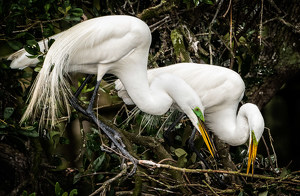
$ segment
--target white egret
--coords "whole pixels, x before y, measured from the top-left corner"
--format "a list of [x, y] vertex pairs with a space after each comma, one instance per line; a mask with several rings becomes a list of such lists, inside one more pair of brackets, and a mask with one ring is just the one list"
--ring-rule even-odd
[[[253, 167], [256, 156], [258, 142], [261, 137], [264, 130], [264, 120], [257, 106], [254, 104], [249, 103], [242, 105], [237, 113], [238, 106], [244, 94], [245, 89], [245, 85], [239, 74], [229, 69], [223, 67], [204, 64], [184, 63], [172, 65], [148, 70], [148, 77], [150, 85], [154, 78], [162, 74], [170, 73], [181, 78], [195, 90], [199, 97], [203, 105], [205, 114], [205, 123], [209, 129], [223, 141], [233, 146], [242, 145], [249, 139], [249, 153], [247, 169], [247, 173], [249, 173], [250, 166], [252, 163], [252, 174], [253, 172]], [[127, 94], [126, 89], [118, 79], [115, 87], [118, 92], [118, 94], [126, 104], [134, 104], [131, 99], [131, 97]]]
[[[44, 121], [54, 127], [57, 120], [57, 116], [66, 109], [70, 114], [69, 101], [74, 106], [85, 114], [91, 117], [94, 121], [110, 138], [122, 152], [124, 155], [125, 152], [120, 143], [113, 138], [112, 131], [97, 119], [92, 110], [93, 102], [96, 96], [99, 85], [102, 78], [106, 73], [114, 74], [121, 80], [134, 103], [144, 112], [155, 115], [160, 115], [165, 113], [171, 106], [175, 102], [191, 121], [204, 138], [210, 152], [214, 157], [214, 150], [211, 144], [205, 129], [201, 126], [200, 122], [204, 120], [203, 115], [203, 106], [198, 96], [193, 89], [180, 78], [170, 74], [163, 74], [155, 78], [149, 87], [147, 76], [147, 66], [148, 56], [151, 40], [151, 33], [149, 27], [142, 21], [137, 18], [129, 16], [106, 16], [85, 21], [74, 26], [60, 34], [52, 45], [47, 54], [42, 68], [37, 77], [32, 90], [29, 104], [20, 122], [30, 118], [35, 119], [38, 115], [40, 118], [40, 124], [43, 125]], [[85, 111], [76, 104], [71, 93], [66, 77], [69, 72], [78, 72], [90, 74], [97, 74], [97, 83], [88, 109]], [[12, 68], [23, 68], [25, 64], [16, 64], [18, 57], [24, 55], [24, 52], [17, 52], [8, 58], [12, 60]]]

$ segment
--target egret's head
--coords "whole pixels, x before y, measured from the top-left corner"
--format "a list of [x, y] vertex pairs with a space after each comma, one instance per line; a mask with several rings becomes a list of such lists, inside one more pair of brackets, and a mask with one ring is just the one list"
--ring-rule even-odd
[[264, 130], [264, 120], [260, 112], [257, 107], [257, 111], [254, 114], [255, 119], [252, 119], [252, 125], [250, 124], [249, 144], [248, 155], [247, 174], [249, 173], [250, 167], [252, 164], [252, 175], [254, 172], [254, 165], [257, 153], [258, 142], [259, 142]]
[[214, 158], [215, 152], [215, 150], [212, 144], [209, 136], [206, 130], [204, 123], [205, 121], [203, 113], [199, 107], [195, 107], [193, 110], [194, 114], [196, 115], [198, 120], [197, 125], [197, 129], [200, 133], [202, 136], [204, 141], [207, 146], [209, 151]]

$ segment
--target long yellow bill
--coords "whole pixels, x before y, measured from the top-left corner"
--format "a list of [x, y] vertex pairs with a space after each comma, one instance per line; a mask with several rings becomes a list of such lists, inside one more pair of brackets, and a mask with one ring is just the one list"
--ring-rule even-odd
[[215, 151], [215, 149], [211, 142], [211, 140], [206, 130], [204, 123], [204, 117], [199, 107], [197, 107], [193, 110], [194, 112], [198, 118], [198, 129], [200, 132], [200, 133], [202, 136], [205, 143], [208, 148], [208, 149], [214, 159]]
[[211, 140], [206, 130], [203, 122], [201, 121], [199, 121], [198, 126], [199, 129], [205, 143], [208, 148], [208, 149], [214, 159], [215, 151], [215, 150], [211, 142]]
[[249, 151], [248, 158], [247, 171], [247, 175], [249, 172], [251, 164], [252, 166], [252, 176], [254, 172], [254, 165], [257, 153], [258, 142], [257, 142], [253, 129], [251, 132], [250, 140]]

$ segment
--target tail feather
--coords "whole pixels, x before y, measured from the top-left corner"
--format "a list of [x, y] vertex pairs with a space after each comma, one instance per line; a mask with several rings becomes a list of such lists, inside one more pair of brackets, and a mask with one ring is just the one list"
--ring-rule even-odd
[[38, 75], [30, 92], [29, 100], [30, 100], [27, 108], [21, 119], [20, 123], [22, 123], [28, 119], [36, 120], [38, 116], [40, 118], [39, 127], [41, 128], [47, 126], [54, 127], [57, 121], [59, 115], [63, 113], [66, 108], [67, 110], [68, 118], [70, 114], [69, 100], [71, 93], [67, 79], [65, 75], [66, 73], [63, 67], [67, 67], [69, 63], [68, 56], [65, 55], [65, 59], [61, 61], [61, 63], [54, 66], [51, 62], [45, 60], [43, 67]]
[[34, 122], [38, 117], [40, 118], [39, 125], [40, 128], [51, 125], [50, 126], [52, 129], [57, 122], [58, 116], [62, 115], [67, 109], [67, 114], [69, 119], [70, 113], [69, 99], [72, 95], [69, 84], [68, 79], [68, 74], [71, 60], [74, 56], [76, 51], [76, 46], [85, 34], [80, 35], [76, 37], [71, 31], [67, 30], [60, 34], [58, 38], [53, 44], [47, 53], [43, 66], [38, 75], [32, 88], [29, 96], [30, 100], [27, 108], [21, 119], [21, 123], [31, 118]]

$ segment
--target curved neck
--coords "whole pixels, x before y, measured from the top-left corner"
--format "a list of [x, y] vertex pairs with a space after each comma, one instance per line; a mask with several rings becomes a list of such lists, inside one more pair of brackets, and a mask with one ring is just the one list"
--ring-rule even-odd
[[260, 139], [264, 130], [264, 120], [258, 108], [255, 104], [247, 103], [240, 107], [240, 108], [238, 113], [236, 117], [236, 111], [237, 107], [232, 107], [227, 110], [222, 110], [211, 116], [212, 122], [212, 128], [213, 133], [215, 129], [215, 134], [222, 140], [231, 145], [235, 146], [240, 145], [246, 142], [250, 135], [250, 131], [253, 130], [258, 141]]
[[167, 112], [173, 103], [176, 103], [183, 112], [187, 114], [191, 118], [195, 118], [194, 122], [197, 122], [197, 118], [191, 109], [198, 107], [203, 111], [203, 106], [198, 96], [194, 90], [182, 79], [178, 77], [171, 74], [166, 73], [159, 75], [154, 78], [149, 85], [148, 80], [146, 69], [143, 67], [135, 67], [130, 70], [131, 65], [126, 70], [127, 74], [123, 71], [115, 74], [119, 77], [127, 91], [130, 97], [140, 110], [149, 114], [157, 115], [161, 115]]
[[146, 113], [154, 115], [161, 115], [167, 112], [171, 106], [173, 102], [172, 98], [166, 92], [161, 89], [150, 88], [147, 75], [147, 66], [142, 66], [144, 65], [137, 66], [133, 64], [126, 64], [126, 71], [123, 70], [119, 72], [115, 71], [114, 73], [121, 81], [127, 91], [128, 94], [132, 100], [140, 110]]
[[237, 115], [236, 116], [237, 106], [231, 107], [227, 109], [221, 109], [220, 111], [212, 113], [212, 115], [208, 114], [209, 117], [205, 118], [208, 120], [208, 125], [212, 132], [213, 132], [222, 140], [230, 145], [235, 146], [237, 146], [245, 143], [249, 137], [250, 133], [249, 118], [249, 112], [247, 112], [247, 104], [241, 106], [239, 110]]

